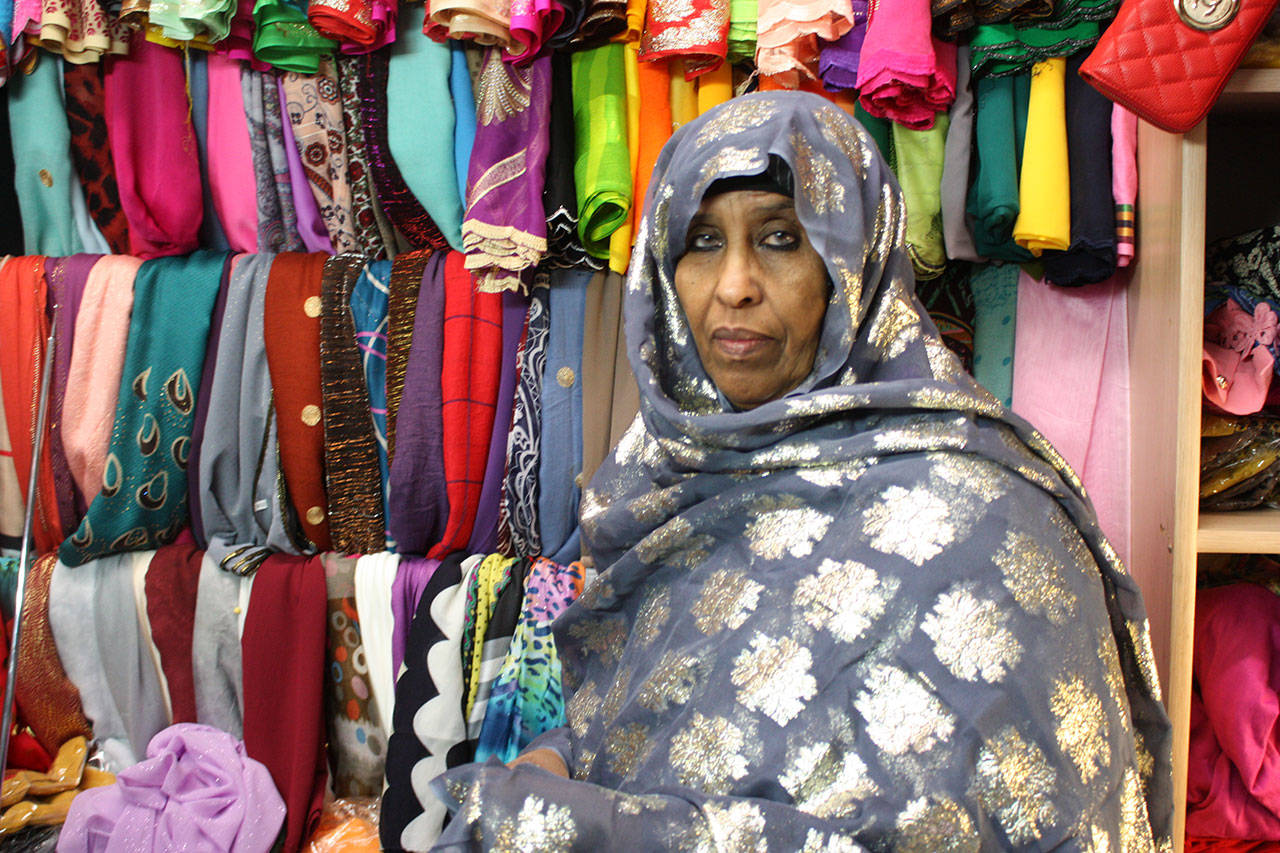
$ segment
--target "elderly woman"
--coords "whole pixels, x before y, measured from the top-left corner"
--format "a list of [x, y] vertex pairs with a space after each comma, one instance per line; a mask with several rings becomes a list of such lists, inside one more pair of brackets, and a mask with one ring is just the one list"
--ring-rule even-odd
[[472, 765], [446, 773], [435, 784], [455, 814], [439, 846], [529, 850], [1149, 850], [1170, 848], [1170, 746], [1139, 592], [1101, 533], [1078, 480], [1045, 440], [965, 376], [914, 297], [900, 191], [868, 136], [840, 110], [815, 96], [775, 93], [736, 98], [677, 131], [658, 161], [625, 298], [630, 359], [643, 397], [641, 414], [584, 495], [582, 529], [603, 574], [555, 626], [568, 691], [567, 726], [542, 737], [514, 766]]

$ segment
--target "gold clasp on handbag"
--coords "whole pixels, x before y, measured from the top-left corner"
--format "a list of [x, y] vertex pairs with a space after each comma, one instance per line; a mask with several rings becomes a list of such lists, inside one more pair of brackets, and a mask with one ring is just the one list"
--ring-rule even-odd
[[1209, 32], [1220, 30], [1232, 21], [1239, 10], [1240, 0], [1174, 0], [1177, 13], [1183, 22], [1194, 29]]

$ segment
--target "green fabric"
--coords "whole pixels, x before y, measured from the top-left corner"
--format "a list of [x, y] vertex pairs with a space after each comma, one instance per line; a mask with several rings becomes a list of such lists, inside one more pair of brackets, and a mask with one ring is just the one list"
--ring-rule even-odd
[[402, 7], [397, 27], [399, 35], [390, 50], [387, 90], [388, 145], [392, 156], [409, 190], [421, 204], [453, 249], [462, 251], [463, 201], [459, 195], [454, 153], [455, 115], [449, 82], [452, 59], [450, 47], [422, 37], [425, 4], [415, 3]]
[[324, 37], [308, 22], [305, 11], [284, 0], [256, 0], [253, 13], [255, 29], [252, 49], [256, 58], [277, 68], [302, 74], [314, 74], [318, 72], [320, 57], [335, 52], [338, 42]]
[[975, 266], [969, 282], [974, 302], [973, 347], [973, 373], [976, 380], [985, 387], [1006, 406], [1012, 405], [1013, 360], [1015, 340], [1017, 293], [1020, 268], [1013, 264]]
[[1055, 57], [1066, 57], [1095, 44], [1103, 28], [1099, 23], [1113, 18], [1120, 0], [1058, 0], [1052, 17], [1023, 26], [1010, 23], [986, 24], [975, 27], [972, 34], [970, 60], [973, 76], [978, 77], [988, 75], [1011, 75], [1029, 71], [1036, 62]]
[[60, 547], [59, 560], [71, 567], [110, 554], [153, 549], [172, 541], [189, 521], [187, 466], [194, 416], [213, 310], [228, 255], [203, 249], [185, 257], [167, 257], [143, 262], [134, 283], [134, 300], [110, 449], [104, 470], [102, 491], [92, 502], [79, 527]]
[[891, 168], [896, 170], [894, 159], [891, 127], [892, 121], [870, 115], [863, 107], [860, 101], [855, 104], [854, 117], [873, 138], [881, 154], [889, 164]]
[[730, 0], [730, 23], [727, 39], [728, 58], [731, 62], [754, 60], [756, 48], [758, 13], [758, 0]]
[[51, 256], [65, 256], [85, 251], [75, 225], [72, 194], [82, 192], [70, 156], [70, 134], [63, 100], [61, 58], [42, 52], [31, 75], [16, 74], [10, 79], [8, 103], [11, 139], [15, 169], [14, 181], [21, 217], [25, 253]]
[[896, 123], [891, 124], [892, 140], [897, 166], [896, 173], [904, 198], [907, 213], [906, 232], [907, 249], [918, 279], [930, 279], [940, 275], [945, 268], [947, 259], [943, 239], [941, 209], [941, 182], [949, 117], [946, 113], [938, 113], [932, 128], [925, 130], [913, 130]]
[[579, 216], [579, 235], [588, 255], [605, 260], [609, 254], [609, 237], [629, 218], [633, 192], [628, 144], [627, 107], [623, 43], [611, 43], [600, 47], [571, 54], [571, 70], [575, 140], [575, 178]]
[[1020, 211], [1018, 173], [1021, 156], [1020, 136], [1025, 136], [1025, 100], [1021, 110], [1023, 131], [1019, 133], [1017, 126], [1017, 77], [984, 77], [975, 80], [975, 111], [974, 174], [968, 195], [967, 210], [972, 218], [975, 247], [980, 255], [990, 258], [1020, 262], [1031, 260], [1031, 254], [1012, 240], [1012, 229]]
[[177, 41], [189, 41], [200, 36], [207, 36], [209, 41], [216, 42], [223, 40], [229, 34], [231, 21], [236, 11], [236, 2], [232, 0], [172, 0], [151, 0], [148, 12], [149, 23], [161, 28], [164, 37]]

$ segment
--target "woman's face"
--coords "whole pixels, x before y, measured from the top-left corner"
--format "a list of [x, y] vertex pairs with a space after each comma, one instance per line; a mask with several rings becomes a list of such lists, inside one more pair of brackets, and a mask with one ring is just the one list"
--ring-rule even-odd
[[705, 197], [689, 226], [684, 251], [675, 269], [675, 288], [691, 327], [699, 356], [712, 381], [737, 409], [747, 410], [779, 397], [798, 386], [812, 370], [829, 296], [827, 273], [822, 260], [812, 246], [798, 218], [791, 197], [765, 191], [741, 190]]

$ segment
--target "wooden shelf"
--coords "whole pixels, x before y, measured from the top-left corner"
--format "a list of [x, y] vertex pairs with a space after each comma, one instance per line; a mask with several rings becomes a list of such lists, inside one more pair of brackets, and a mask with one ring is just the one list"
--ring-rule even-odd
[[1234, 512], [1200, 513], [1197, 540], [1197, 551], [1201, 553], [1280, 553], [1280, 509], [1260, 509]]
[[1280, 68], [1243, 68], [1236, 71], [1228, 82], [1215, 106], [1216, 111], [1248, 111], [1259, 108], [1280, 107]]

